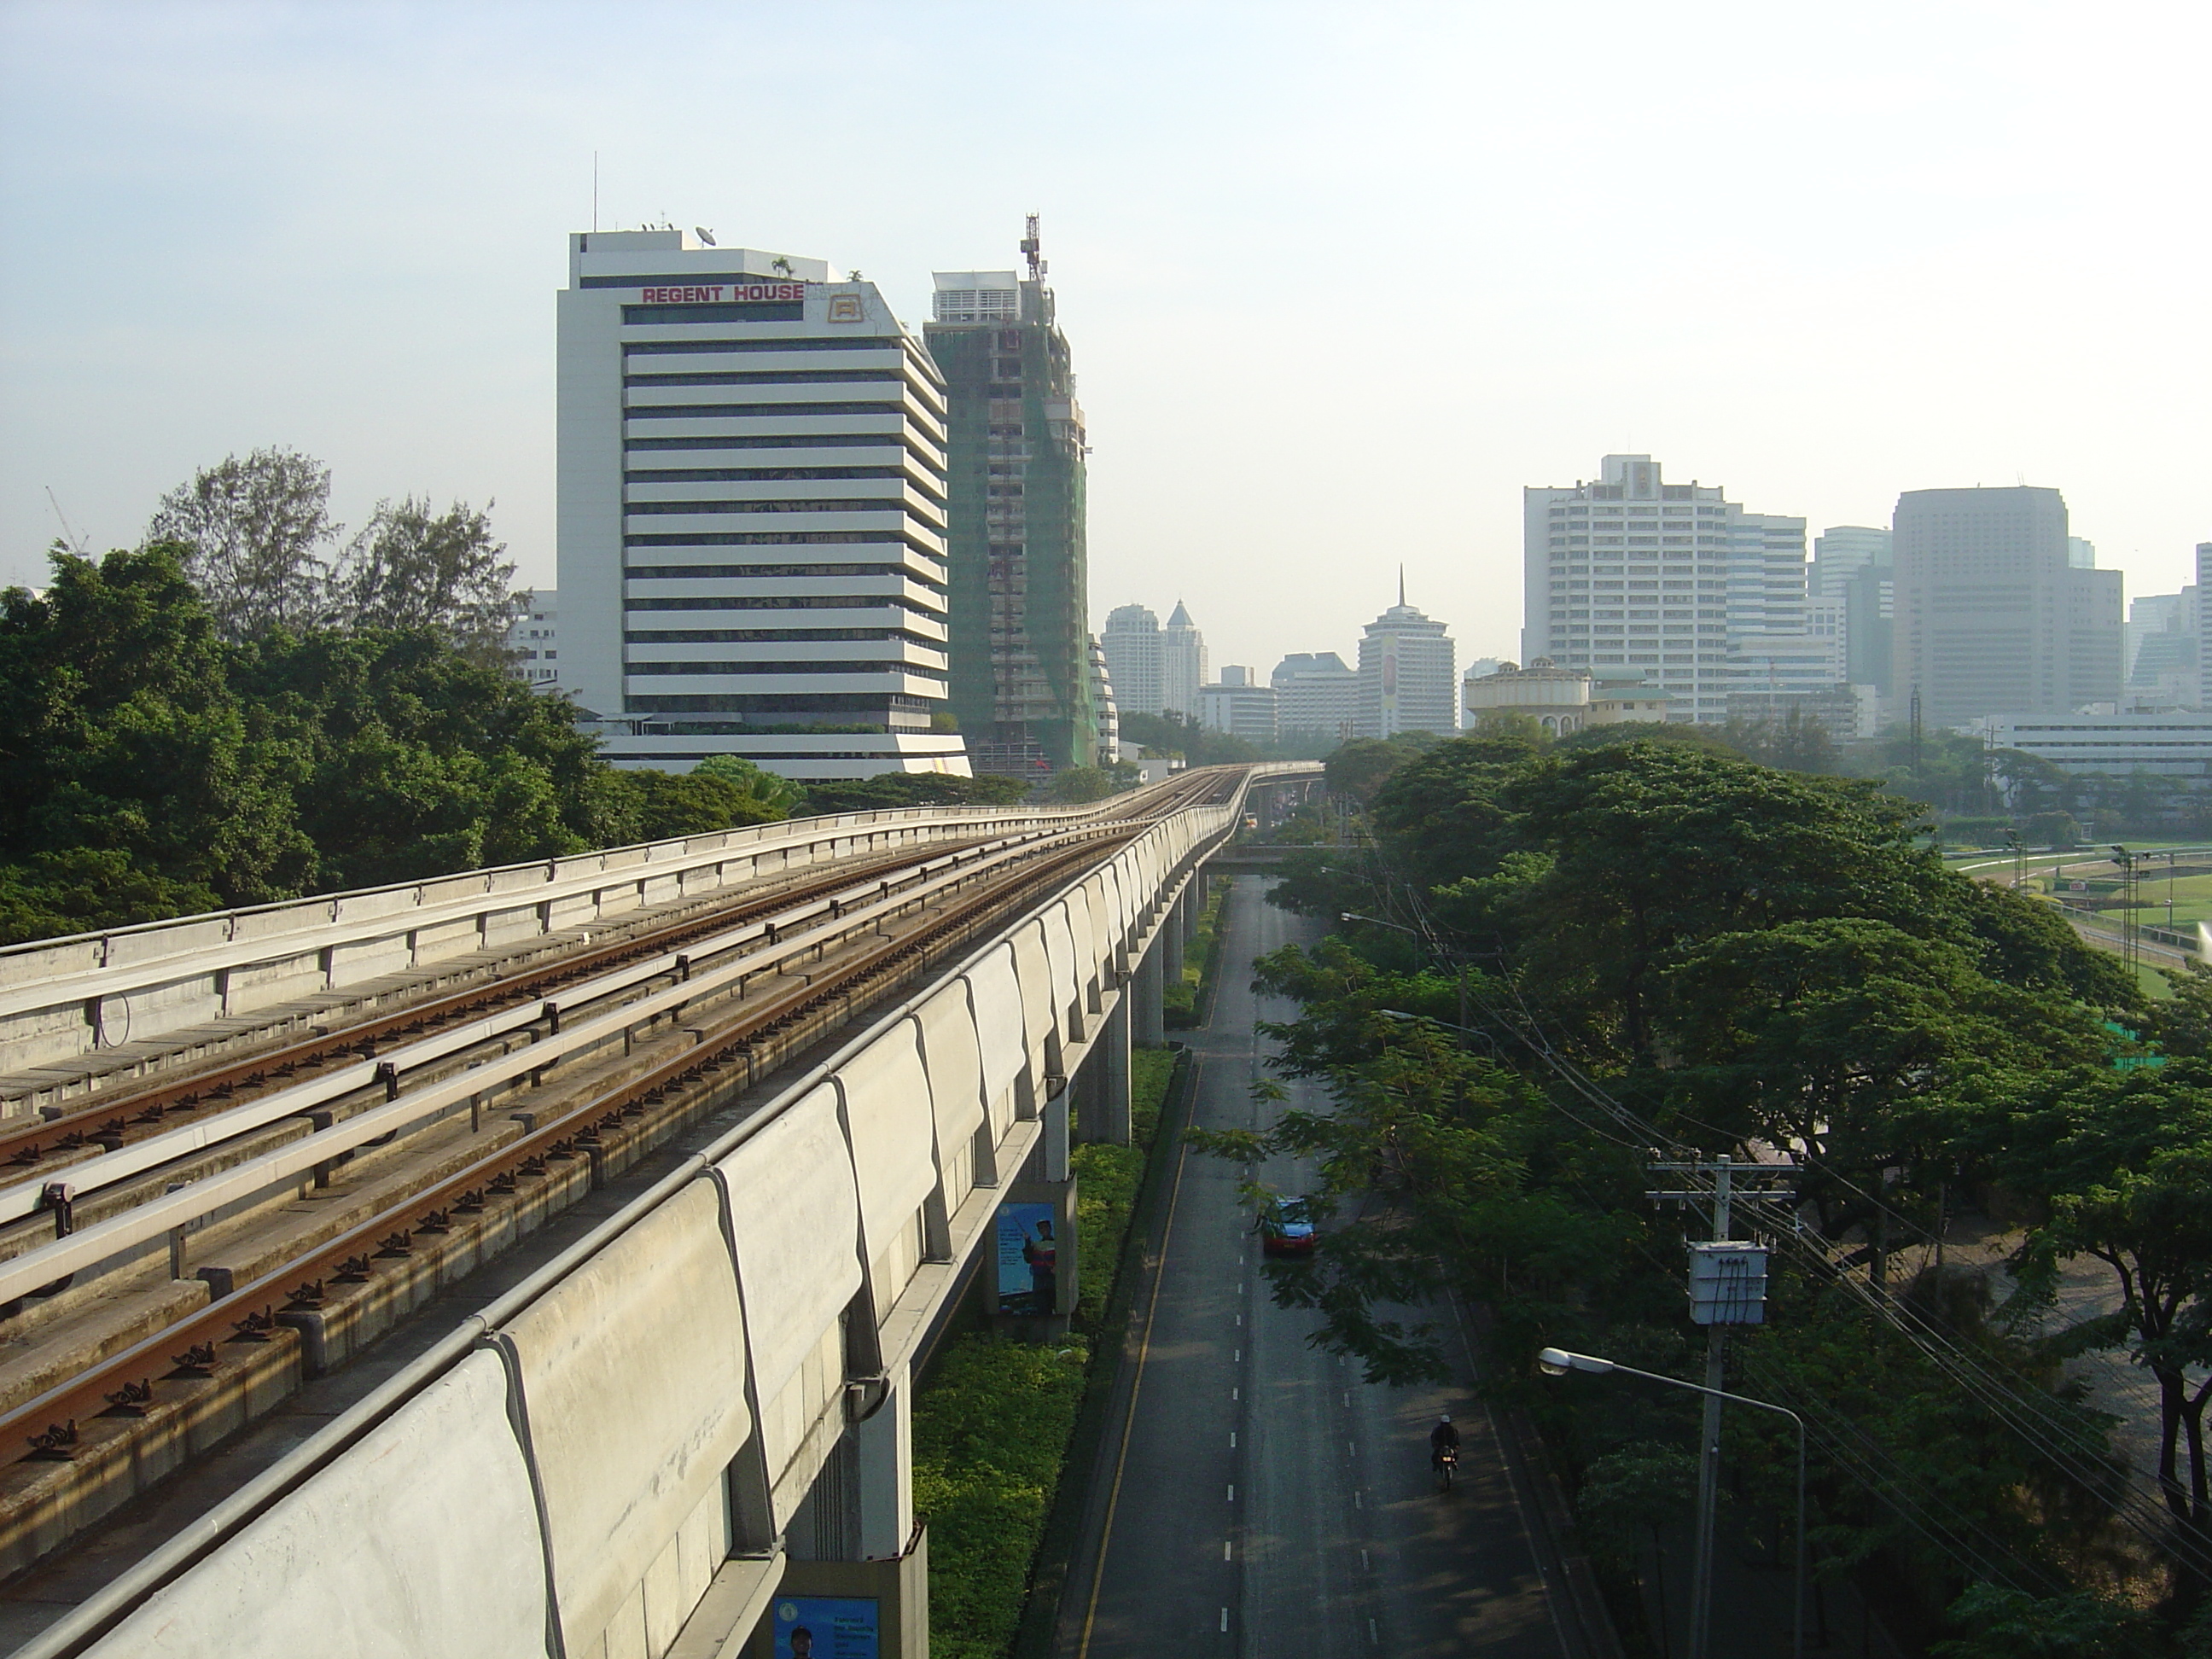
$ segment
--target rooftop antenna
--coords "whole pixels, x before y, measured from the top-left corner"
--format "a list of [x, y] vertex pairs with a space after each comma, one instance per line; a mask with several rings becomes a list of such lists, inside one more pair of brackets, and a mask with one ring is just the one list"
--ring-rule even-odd
[[710, 230], [703, 227], [695, 227], [695, 235], [705, 246], [713, 247], [717, 246], [714, 236]]
[[75, 532], [66, 518], [51, 486], [44, 486], [46, 492], [64, 531], [65, 543], [81, 556], [89, 556], [84, 540]]
[[1048, 268], [1047, 264], [1041, 257], [1040, 216], [1033, 213], [1025, 216], [1025, 234], [1018, 250], [1026, 257], [1030, 282], [1042, 283]]
[[1399, 572], [1399, 581], [1398, 605], [1402, 609], [1406, 605], [1406, 598], [1404, 568], [1401, 562]]

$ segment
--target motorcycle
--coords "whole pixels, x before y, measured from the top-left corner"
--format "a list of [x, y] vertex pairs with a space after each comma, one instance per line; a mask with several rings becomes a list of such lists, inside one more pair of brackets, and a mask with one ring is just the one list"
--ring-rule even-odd
[[1453, 1485], [1458, 1457], [1458, 1447], [1452, 1445], [1438, 1447], [1432, 1454], [1432, 1466], [1439, 1478], [1439, 1491], [1449, 1492]]

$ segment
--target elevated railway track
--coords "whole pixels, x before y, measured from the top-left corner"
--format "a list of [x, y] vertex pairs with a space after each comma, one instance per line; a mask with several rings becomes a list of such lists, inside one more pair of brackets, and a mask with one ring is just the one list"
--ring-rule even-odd
[[[275, 1004], [244, 1034], [235, 1016], [174, 1024], [115, 1069], [78, 1062], [46, 1076], [17, 1074], [16, 1113], [0, 1125], [0, 1573], [27, 1568], [361, 1349], [657, 1148], [827, 1043], [862, 1013], [922, 984], [1045, 896], [1080, 881], [1165, 817], [1242, 800], [1243, 770], [1189, 774], [1089, 811], [947, 818], [890, 851], [872, 830], [844, 838], [854, 851], [664, 905], [663, 911], [556, 933], [555, 906], [538, 899], [540, 931], [507, 967], [436, 975], [301, 1017]], [[187, 954], [145, 970], [160, 985], [191, 984], [208, 970]], [[145, 988], [92, 987], [95, 1005], [126, 1003]], [[212, 954], [236, 958], [235, 930], [210, 930]], [[19, 1010], [37, 1000], [21, 981], [9, 989]]]

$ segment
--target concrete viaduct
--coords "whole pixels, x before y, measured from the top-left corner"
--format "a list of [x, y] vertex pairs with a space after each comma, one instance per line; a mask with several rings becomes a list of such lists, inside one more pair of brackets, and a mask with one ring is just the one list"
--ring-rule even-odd
[[[1164, 816], [900, 1001], [863, 1016], [840, 1046], [556, 1257], [470, 1316], [276, 1462], [15, 1650], [27, 1656], [334, 1659], [709, 1659], [769, 1654], [773, 1621], [799, 1596], [872, 1605], [884, 1655], [926, 1659], [927, 1537], [912, 1507], [909, 1434], [912, 1378], [992, 1250], [1002, 1201], [1049, 1204], [1059, 1220], [1058, 1319], [1077, 1297], [1069, 1104], [1087, 1135], [1127, 1138], [1131, 1045], [1159, 1043], [1163, 978], [1179, 972], [1198, 874], [1238, 828], [1255, 792], [1310, 790], [1317, 766], [1249, 767], [1225, 800]], [[0, 984], [0, 1042], [53, 1069], [57, 1099], [100, 1040], [224, 1014], [290, 969], [321, 981], [426, 960], [443, 936], [461, 945], [572, 927], [614, 879], [673, 890], [728, 881], [731, 851], [691, 842], [684, 854], [454, 878], [449, 892], [319, 901], [251, 929], [217, 919], [189, 940], [149, 930], [122, 948], [88, 944]], [[869, 815], [866, 832], [1014, 823], [1036, 812]], [[765, 827], [751, 836], [753, 868], [797, 839], [861, 833], [859, 820]]]

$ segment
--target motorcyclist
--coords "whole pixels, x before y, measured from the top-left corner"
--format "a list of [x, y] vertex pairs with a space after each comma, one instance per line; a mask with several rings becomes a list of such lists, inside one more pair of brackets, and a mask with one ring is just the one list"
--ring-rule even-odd
[[1461, 1436], [1449, 1414], [1443, 1414], [1430, 1435], [1432, 1468], [1442, 1468], [1448, 1450], [1455, 1457], [1461, 1443]]

